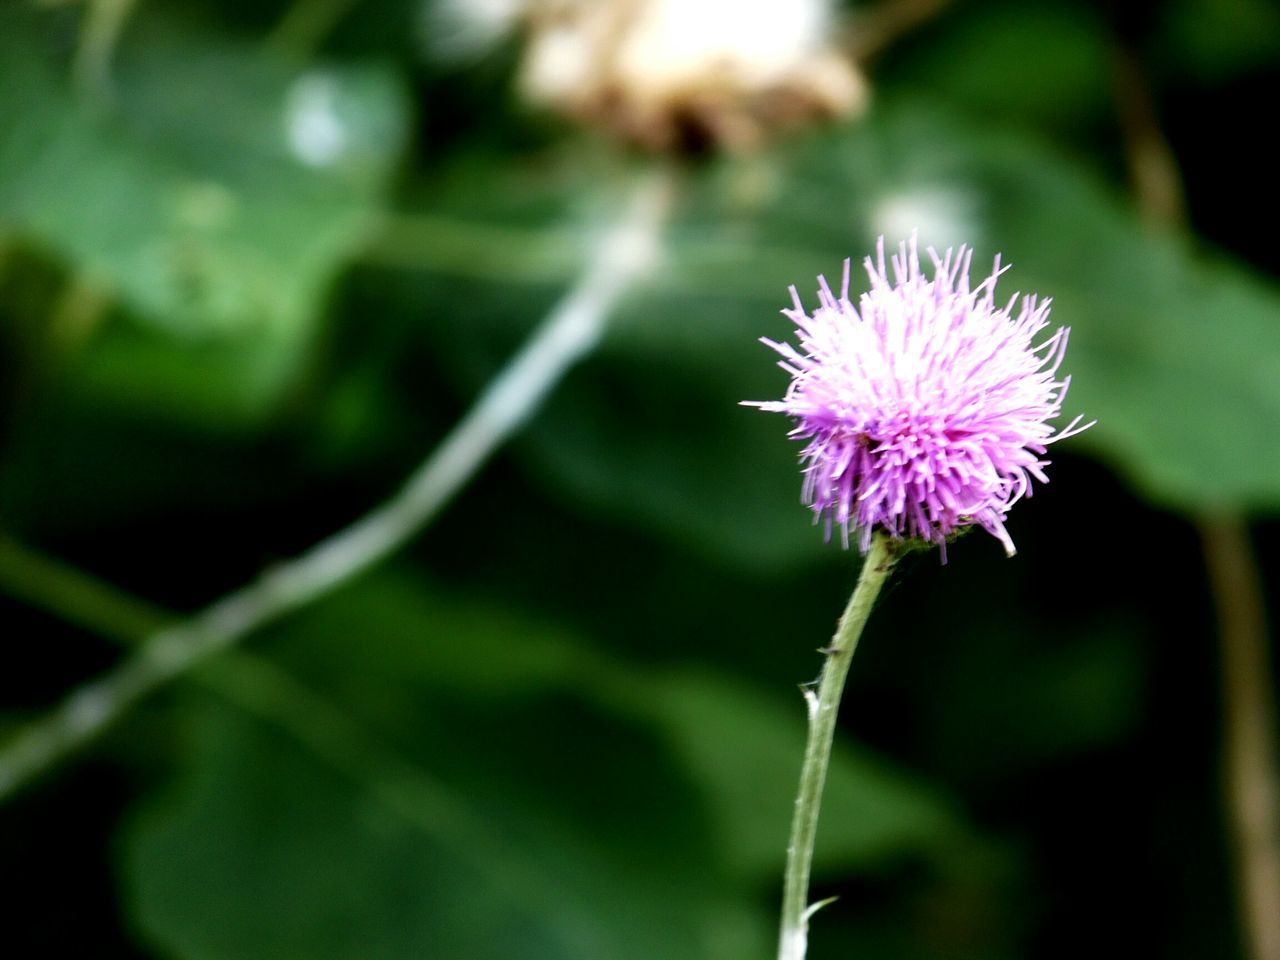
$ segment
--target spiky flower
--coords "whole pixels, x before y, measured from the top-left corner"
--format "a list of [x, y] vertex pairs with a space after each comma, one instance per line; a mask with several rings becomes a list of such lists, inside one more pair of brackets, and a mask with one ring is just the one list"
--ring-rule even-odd
[[878, 243], [876, 260], [864, 261], [871, 285], [856, 307], [849, 299], [850, 263], [846, 260], [840, 297], [819, 277], [819, 307], [809, 316], [792, 286], [793, 308], [782, 312], [797, 324], [798, 347], [763, 339], [784, 358], [779, 365], [793, 377], [783, 400], [747, 403], [795, 419], [791, 437], [808, 442], [800, 456], [804, 465], [803, 499], [830, 533], [837, 526], [847, 547], [851, 528], [864, 553], [877, 526], [897, 538], [916, 538], [944, 546], [950, 534], [974, 524], [998, 538], [1010, 556], [1016, 551], [1004, 524], [1010, 505], [1031, 492], [1032, 479], [1045, 483], [1046, 445], [1088, 428], [1077, 419], [1056, 434], [1050, 422], [1058, 416], [1071, 378], [1056, 378], [1068, 342], [1068, 328], [1060, 328], [1036, 344], [1037, 335], [1047, 327], [1050, 301], [1015, 295], [1001, 308], [994, 300], [996, 281], [1004, 271], [997, 256], [992, 274], [972, 289], [969, 280], [971, 249], [930, 254], [934, 267], [932, 280], [922, 274], [914, 237], [892, 257], [893, 280], [887, 274], [883, 239]]

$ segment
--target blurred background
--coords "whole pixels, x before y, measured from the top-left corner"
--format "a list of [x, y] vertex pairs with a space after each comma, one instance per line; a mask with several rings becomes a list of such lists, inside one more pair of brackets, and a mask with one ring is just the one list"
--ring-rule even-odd
[[[859, 563], [811, 526], [785, 421], [737, 405], [781, 395], [786, 379], [757, 337], [785, 338], [789, 283], [810, 298], [818, 276], [918, 230], [922, 246], [966, 243], [1013, 264], [1000, 289], [1053, 297], [1053, 321], [1072, 327], [1068, 409], [1099, 424], [1052, 451], [1051, 482], [1010, 514], [1016, 559], [984, 535], [908, 560], [874, 615], [852, 671], [818, 843], [814, 897], [840, 896], [813, 921], [813, 958], [1277, 958], [1273, 656], [1263, 608], [1280, 561], [1280, 269], [1274, 151], [1263, 142], [1280, 94], [1280, 8], [1268, 0], [1175, 0], [1129, 3], [902, 0], [875, 5], [655, 0], [4, 0], [0, 7], [0, 634], [0, 854], [6, 955], [17, 957], [731, 960], [772, 955], [783, 853], [805, 729], [797, 684], [812, 679]], [[100, 736], [53, 742], [16, 776], [25, 734], [82, 685], [129, 667], [129, 648], [342, 528], [394, 494], [586, 270], [639, 181], [667, 183], [654, 260], [618, 293], [604, 336], [425, 530], [411, 523], [407, 548], [140, 695]]]

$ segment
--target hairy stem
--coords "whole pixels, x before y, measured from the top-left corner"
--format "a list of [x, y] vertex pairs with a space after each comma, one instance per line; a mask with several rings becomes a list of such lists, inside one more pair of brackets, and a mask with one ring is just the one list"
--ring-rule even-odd
[[140, 647], [109, 673], [76, 689], [47, 716], [28, 725], [0, 749], [0, 800], [101, 733], [143, 697], [284, 614], [316, 600], [374, 566], [422, 530], [479, 470], [495, 450], [526, 421], [571, 365], [596, 346], [609, 315], [627, 290], [653, 263], [673, 191], [672, 173], [664, 168], [642, 179], [616, 226], [599, 242], [583, 274], [469, 411], [392, 498], [299, 557], [264, 572], [257, 580], [224, 597], [189, 619], [150, 634]]
[[808, 904], [808, 889], [822, 794], [829, 763], [843, 687], [856, 646], [875, 601], [896, 560], [896, 541], [877, 533], [866, 557], [857, 585], [841, 618], [826, 657], [816, 696], [809, 690], [804, 691], [809, 713], [809, 733], [800, 778], [787, 853], [778, 959], [783, 960], [803, 960], [806, 954], [808, 919], [813, 910]]

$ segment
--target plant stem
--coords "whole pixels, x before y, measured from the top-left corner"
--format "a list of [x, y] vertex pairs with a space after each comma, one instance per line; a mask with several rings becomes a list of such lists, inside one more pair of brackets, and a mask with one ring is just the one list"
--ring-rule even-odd
[[[1243, 951], [1248, 960], [1280, 960], [1280, 767], [1277, 763], [1276, 704], [1267, 625], [1264, 581], [1249, 538], [1247, 522], [1239, 509], [1203, 512], [1196, 521], [1218, 620], [1222, 710], [1222, 790], [1233, 864]], [[1139, 208], [1145, 219], [1158, 228], [1190, 233], [1184, 184], [1174, 153], [1159, 123], [1155, 99], [1145, 70], [1135, 54], [1118, 47], [1115, 54], [1117, 91], [1126, 146]]]
[[626, 292], [653, 266], [674, 190], [673, 170], [663, 167], [639, 182], [619, 220], [595, 247], [583, 274], [454, 428], [390, 499], [296, 558], [271, 569], [186, 620], [151, 633], [138, 649], [105, 675], [74, 690], [46, 716], [29, 724], [0, 748], [0, 800], [101, 733], [143, 697], [283, 615], [320, 598], [385, 559], [423, 529], [474, 476], [493, 453], [531, 416], [566, 371], [597, 344], [608, 318]]
[[810, 909], [808, 902], [808, 889], [822, 794], [830, 758], [840, 700], [852, 657], [873, 605], [896, 560], [897, 542], [886, 536], [876, 533], [865, 561], [857, 585], [841, 618], [826, 657], [816, 697], [810, 690], [804, 690], [809, 716], [809, 733], [800, 779], [787, 854], [778, 960], [804, 960], [807, 948], [807, 929], [809, 916], [821, 903]]
[[73, 81], [81, 94], [96, 100], [101, 104], [110, 104], [113, 94], [111, 75], [111, 63], [122, 31], [137, 0], [91, 0], [87, 3], [77, 49], [72, 66]]
[[1244, 942], [1244, 955], [1252, 960], [1280, 960], [1280, 772], [1276, 764], [1276, 712], [1262, 582], [1245, 522], [1236, 514], [1227, 513], [1200, 519], [1199, 530], [1219, 623], [1221, 661], [1223, 786]]
[[336, 26], [350, 13], [355, 4], [354, 0], [295, 0], [267, 38], [267, 44], [281, 53], [292, 56], [301, 61], [311, 58]]
[[28, 549], [10, 536], [0, 534], [0, 592], [116, 642], [131, 645], [176, 621], [178, 616], [119, 591], [88, 574]]
[[[247, 715], [273, 726], [319, 762], [369, 793], [389, 814], [457, 853], [490, 878], [496, 890], [510, 892], [514, 901], [529, 904], [529, 918], [544, 920], [556, 932], [571, 955], [601, 956], [603, 938], [592, 912], [552, 902], [555, 888], [541, 858], [525, 855], [472, 809], [465, 799], [395, 750], [342, 706], [307, 688], [281, 666], [242, 650], [227, 650], [213, 663], [194, 673], [192, 679]], [[128, 594], [88, 574], [29, 549], [13, 539], [0, 534], [0, 591], [111, 640], [132, 646], [181, 617]]]

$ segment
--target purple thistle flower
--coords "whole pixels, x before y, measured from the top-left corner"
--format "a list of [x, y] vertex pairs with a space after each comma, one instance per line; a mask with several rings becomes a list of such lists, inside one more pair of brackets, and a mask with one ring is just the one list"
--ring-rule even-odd
[[847, 548], [851, 526], [864, 553], [877, 526], [898, 538], [918, 538], [942, 546], [954, 531], [976, 524], [1000, 540], [1011, 557], [1016, 550], [1003, 524], [1010, 506], [1031, 491], [1031, 479], [1045, 482], [1046, 446], [1089, 427], [1078, 418], [1056, 434], [1048, 422], [1058, 416], [1071, 378], [1055, 379], [1067, 345], [1068, 328], [1060, 328], [1037, 345], [1033, 339], [1047, 326], [1050, 301], [1027, 295], [1014, 315], [1018, 294], [1001, 308], [994, 303], [995, 282], [1004, 271], [997, 256], [992, 274], [971, 290], [968, 276], [972, 250], [929, 252], [935, 266], [933, 279], [922, 276], [915, 237], [892, 258], [893, 282], [887, 277], [883, 237], [877, 245], [877, 261], [864, 261], [871, 285], [856, 307], [849, 299], [850, 261], [846, 260], [839, 299], [820, 276], [819, 307], [809, 316], [792, 286], [793, 308], [782, 312], [797, 324], [798, 346], [761, 339], [785, 358], [778, 364], [793, 377], [783, 400], [746, 403], [795, 418], [791, 437], [805, 441], [803, 499], [830, 532], [837, 525]]

